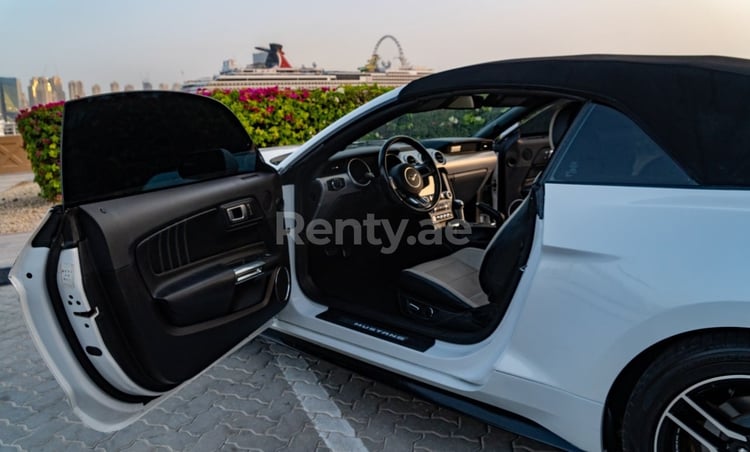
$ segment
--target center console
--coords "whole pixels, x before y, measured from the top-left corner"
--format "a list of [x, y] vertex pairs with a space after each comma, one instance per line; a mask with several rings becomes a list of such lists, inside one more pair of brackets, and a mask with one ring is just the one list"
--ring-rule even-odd
[[453, 196], [452, 192], [449, 188], [440, 192], [440, 199], [430, 213], [431, 220], [436, 227], [441, 226], [445, 223], [455, 218], [453, 210]]

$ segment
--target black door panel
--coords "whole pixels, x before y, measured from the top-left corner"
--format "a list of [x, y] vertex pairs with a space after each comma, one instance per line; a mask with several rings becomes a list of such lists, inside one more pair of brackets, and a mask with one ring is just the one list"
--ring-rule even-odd
[[[258, 328], [282, 308], [287, 290], [274, 290], [278, 272], [287, 266], [286, 245], [277, 243], [277, 211], [281, 206], [281, 190], [278, 174], [270, 171], [240, 175], [85, 205], [72, 210], [68, 220], [78, 237], [86, 288], [90, 299], [99, 311], [96, 322], [111, 353], [131, 379], [147, 389], [164, 390], [176, 385], [196, 374]], [[234, 207], [242, 204], [243, 218]]]

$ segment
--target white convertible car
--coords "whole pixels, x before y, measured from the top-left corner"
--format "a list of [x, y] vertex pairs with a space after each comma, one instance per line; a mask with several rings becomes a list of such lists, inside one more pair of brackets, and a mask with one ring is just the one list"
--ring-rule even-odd
[[494, 424], [565, 449], [649, 451], [750, 451], [750, 190], [750, 62], [731, 58], [583, 56], [494, 62], [437, 73], [390, 92], [342, 118], [290, 154], [266, 162], [238, 120], [226, 107], [207, 97], [171, 92], [133, 92], [90, 97], [66, 103], [62, 144], [64, 203], [53, 208], [18, 258], [10, 274], [36, 345], [80, 418], [90, 427], [107, 432], [127, 425], [215, 361], [263, 331], [294, 346], [382, 378]]

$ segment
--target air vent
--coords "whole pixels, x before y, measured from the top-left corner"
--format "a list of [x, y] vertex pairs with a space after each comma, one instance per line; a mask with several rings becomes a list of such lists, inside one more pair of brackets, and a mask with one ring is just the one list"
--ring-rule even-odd
[[445, 157], [441, 152], [437, 151], [435, 151], [433, 155], [433, 157], [437, 163], [444, 164], [446, 161]]

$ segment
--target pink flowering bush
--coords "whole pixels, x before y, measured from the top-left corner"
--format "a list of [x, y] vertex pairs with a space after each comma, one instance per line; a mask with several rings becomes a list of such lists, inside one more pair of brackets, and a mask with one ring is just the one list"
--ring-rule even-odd
[[330, 89], [325, 88], [310, 90], [305, 89], [249, 88], [238, 90], [224, 90], [204, 91], [200, 93], [218, 100], [227, 105], [240, 120], [257, 146], [262, 147], [303, 143], [332, 122], [355, 108], [391, 89], [370, 85], [361, 85]]
[[40, 196], [50, 201], [59, 200], [61, 192], [61, 157], [60, 150], [63, 107], [63, 101], [44, 105], [36, 106], [28, 110], [22, 110], [16, 120], [19, 132], [23, 138], [24, 146], [31, 164], [35, 179], [41, 190]]

